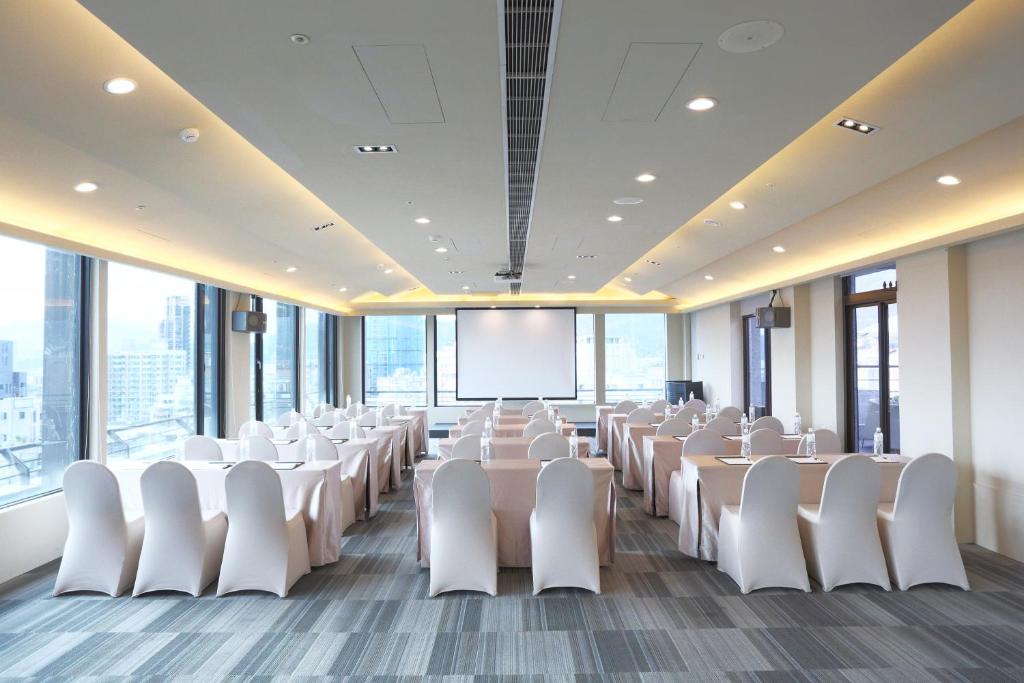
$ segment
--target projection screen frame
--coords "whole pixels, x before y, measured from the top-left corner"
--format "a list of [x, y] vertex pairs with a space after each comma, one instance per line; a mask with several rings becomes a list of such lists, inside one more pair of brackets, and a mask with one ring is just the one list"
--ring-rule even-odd
[[[507, 310], [525, 311], [531, 309], [523, 306], [498, 306], [487, 309], [479, 307], [455, 307], [455, 317], [456, 365], [455, 371], [456, 381], [456, 401], [487, 401], [496, 400], [497, 396], [471, 397], [464, 397], [459, 394], [458, 370], [459, 320], [458, 311]], [[573, 311], [574, 331], [574, 341], [572, 347], [573, 361], [572, 365], [574, 393], [570, 396], [545, 396], [545, 400], [578, 400], [577, 346], [575, 332], [578, 314], [576, 306], [541, 306], [540, 310], [569, 310]], [[536, 400], [537, 396], [502, 396], [502, 400]]]

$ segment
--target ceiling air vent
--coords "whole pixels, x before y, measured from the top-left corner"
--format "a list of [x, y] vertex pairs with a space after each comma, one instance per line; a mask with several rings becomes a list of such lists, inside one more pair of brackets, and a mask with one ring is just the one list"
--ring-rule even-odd
[[[502, 92], [504, 107], [503, 127], [505, 135], [505, 170], [509, 255], [507, 272], [523, 273], [535, 191], [536, 176], [540, 159], [561, 6], [561, 0], [498, 0], [501, 44]], [[520, 294], [521, 282], [513, 282], [509, 284], [510, 294]]]

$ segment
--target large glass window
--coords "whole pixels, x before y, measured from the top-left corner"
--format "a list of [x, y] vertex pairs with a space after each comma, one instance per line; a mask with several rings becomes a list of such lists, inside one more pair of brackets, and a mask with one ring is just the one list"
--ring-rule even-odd
[[456, 323], [454, 314], [436, 315], [435, 322], [435, 358], [436, 370], [435, 379], [436, 405], [441, 406], [456, 405]]
[[328, 326], [332, 317], [327, 314], [307, 309], [304, 313], [304, 340], [303, 359], [304, 377], [302, 411], [311, 414], [317, 405], [328, 401], [328, 390], [330, 365], [328, 350]]
[[297, 361], [298, 307], [266, 299], [259, 302], [267, 316], [267, 331], [254, 340], [255, 351], [254, 356], [255, 366], [254, 381], [259, 383], [261, 402], [256, 406], [258, 419], [277, 424], [281, 415], [295, 409], [297, 404]]
[[149, 460], [173, 456], [180, 438], [196, 433], [195, 346], [194, 338], [196, 293], [195, 284], [181, 278], [111, 262], [108, 267], [107, 322], [107, 379], [108, 383], [107, 444], [108, 459]]
[[655, 400], [664, 398], [665, 389], [666, 319], [664, 314], [641, 314], [605, 314], [605, 369], [606, 401], [613, 404], [623, 399], [640, 400]]
[[770, 352], [770, 330], [757, 328], [755, 315], [743, 316], [744, 336], [744, 411], [750, 406], [754, 406], [758, 415], [771, 415]]
[[363, 318], [363, 400], [366, 405], [376, 405], [397, 402], [407, 405], [427, 406], [426, 329], [426, 316], [397, 315], [393, 316], [367, 316]]
[[576, 316], [576, 357], [577, 401], [581, 403], [592, 404], [596, 403], [595, 334], [594, 320], [595, 316], [591, 314], [578, 314]]
[[221, 390], [223, 375], [221, 344], [223, 339], [225, 323], [224, 295], [223, 290], [211, 285], [198, 285], [199, 311], [198, 359], [201, 365], [198, 377], [201, 384], [201, 433], [213, 437], [223, 436], [220, 431], [222, 419]]
[[0, 236], [0, 253], [4, 254], [0, 277], [0, 507], [59, 489], [65, 467], [82, 456], [84, 448], [82, 422], [82, 381], [83, 269], [86, 261], [79, 256]]

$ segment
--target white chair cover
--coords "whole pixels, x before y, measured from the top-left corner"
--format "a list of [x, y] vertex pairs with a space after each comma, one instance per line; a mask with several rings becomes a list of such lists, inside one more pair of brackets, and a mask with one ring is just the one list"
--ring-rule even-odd
[[695, 410], [698, 414], [703, 414], [706, 412], [707, 406], [705, 402], [700, 399], [695, 398], [689, 400], [684, 404], [684, 408], [691, 408]]
[[250, 426], [254, 427], [255, 431], [252, 435], [261, 436], [268, 439], [272, 439], [274, 435], [273, 430], [270, 426], [263, 422], [255, 420], [248, 420], [241, 425], [239, 429], [238, 435], [240, 438], [248, 433]]
[[313, 417], [316, 418], [320, 418], [326, 412], [332, 412], [335, 408], [331, 405], [327, 403], [321, 403], [314, 408]]
[[[840, 437], [834, 432], [827, 429], [814, 429], [815, 439], [815, 448], [817, 454], [842, 454], [844, 451]], [[805, 433], [799, 442], [797, 452], [799, 454], [806, 454], [807, 435]]]
[[673, 419], [685, 420], [689, 425], [692, 421], [693, 416], [699, 417], [702, 413], [698, 412], [694, 407], [685, 407], [678, 412], [677, 412]]
[[719, 416], [706, 423], [703, 429], [716, 432], [723, 436], [739, 435], [739, 426], [729, 418]]
[[750, 439], [751, 455], [778, 455], [785, 454], [785, 448], [784, 441], [780, 433], [773, 429], [763, 428], [750, 432]]
[[927, 583], [945, 583], [969, 590], [968, 580], [955, 538], [952, 517], [957, 475], [955, 465], [949, 457], [938, 453], [931, 453], [915, 458], [904, 467], [899, 480], [894, 504], [879, 506], [877, 516], [882, 544], [885, 551], [889, 574], [900, 590]]
[[222, 560], [228, 525], [226, 515], [220, 511], [202, 512], [195, 477], [187, 467], [175, 461], [161, 461], [148, 466], [141, 476], [140, 483], [145, 523], [145, 533], [133, 595], [165, 590], [183, 592], [198, 597], [216, 577]]
[[482, 591], [493, 596], [497, 594], [497, 523], [491, 507], [490, 481], [479, 464], [465, 460], [452, 459], [438, 467], [433, 477], [430, 534], [430, 571], [429, 594], [431, 598], [443, 592], [458, 590]]
[[187, 438], [182, 442], [181, 451], [181, 459], [186, 461], [190, 460], [197, 461], [215, 461], [223, 459], [222, 451], [217, 441], [209, 437], [200, 435], [195, 435]]
[[467, 422], [473, 422], [478, 421], [482, 423], [485, 419], [492, 417], [493, 413], [493, 410], [489, 411], [484, 410], [482, 407], [473, 411], [468, 415]]
[[384, 417], [387, 418], [394, 417], [396, 409], [394, 404], [387, 404], [379, 409]]
[[488, 416], [493, 414], [496, 403], [495, 401], [490, 401], [483, 403], [479, 410], [481, 410]]
[[798, 524], [809, 573], [827, 592], [837, 586], [854, 583], [872, 583], [890, 591], [890, 583], [880, 541], [876, 516], [881, 486], [880, 468], [870, 458], [860, 455], [848, 455], [831, 465], [825, 476], [820, 505], [801, 504], [798, 509]]
[[[683, 444], [682, 456], [695, 455], [712, 455], [716, 456], [725, 454], [725, 442], [721, 435], [715, 432], [704, 429], [698, 429], [689, 435]], [[681, 469], [672, 472], [669, 483], [669, 517], [678, 524], [681, 522], [685, 501], [685, 490]]]
[[332, 409], [325, 409], [315, 419], [314, 424], [318, 427], [332, 427], [335, 423], [336, 419], [336, 414], [339, 412]]
[[661, 436], [665, 435], [670, 436], [686, 436], [690, 434], [691, 430], [691, 425], [689, 420], [676, 418], [672, 418], [661, 423], [656, 430], [656, 435]]
[[450, 459], [462, 459], [477, 460], [481, 459], [481, 436], [477, 434], [461, 436], [454, 444], [451, 450]]
[[485, 427], [485, 422], [482, 420], [473, 420], [466, 423], [461, 431], [461, 435], [483, 435]]
[[360, 416], [358, 424], [362, 427], [375, 427], [377, 422], [377, 411], [369, 411]]
[[[276, 446], [267, 438], [260, 436], [255, 436], [242, 439], [247, 445], [248, 451], [248, 459], [267, 462], [272, 462], [278, 460], [278, 452]], [[240, 443], [238, 453], [240, 458], [242, 453], [242, 443]]]
[[[63, 487], [68, 519], [69, 530], [53, 592], [54, 596], [73, 591], [97, 591], [116, 597], [131, 585], [135, 578], [144, 532], [144, 522], [142, 517], [126, 521], [116, 477], [103, 465], [93, 461], [84, 460], [71, 463], [64, 472]], [[6, 547], [4, 552], [12, 551], [11, 547]]]
[[[346, 439], [350, 438], [351, 424], [352, 420], [340, 421], [327, 431], [326, 435], [332, 439]], [[365, 438], [365, 433], [362, 427], [357, 426], [356, 431], [356, 438]]]
[[296, 439], [301, 438], [304, 427], [305, 431], [305, 434], [311, 434], [318, 433], [318, 431], [314, 424], [302, 418], [301, 420], [289, 426], [285, 431], [285, 439]]
[[732, 406], [726, 406], [721, 408], [718, 414], [718, 417], [726, 418], [735, 423], [739, 423], [743, 414], [739, 408]]
[[277, 422], [278, 426], [286, 427], [290, 426], [295, 422], [299, 420], [305, 419], [299, 411], [291, 410], [279, 414]]
[[357, 402], [349, 406], [344, 410], [344, 414], [346, 418], [351, 419], [356, 417], [358, 409], [361, 404]]
[[653, 410], [642, 408], [638, 408], [631, 411], [627, 414], [626, 423], [630, 424], [643, 425], [655, 423], [656, 417], [655, 413]]
[[544, 409], [544, 403], [539, 400], [530, 400], [522, 407], [522, 416], [531, 417], [536, 413]]
[[649, 407], [654, 413], [659, 413], [664, 414], [668, 406], [668, 402], [664, 399], [660, 399], [653, 402]]
[[544, 433], [551, 433], [556, 432], [555, 424], [549, 420], [541, 418], [534, 418], [523, 428], [523, 436], [528, 438], [537, 436]]
[[530, 517], [531, 555], [534, 595], [547, 588], [558, 587], [578, 587], [600, 594], [598, 547], [593, 515], [594, 499], [594, 481], [590, 469], [577, 459], [561, 458], [549, 463], [537, 476], [536, 506]]
[[225, 480], [226, 502], [230, 521], [217, 590], [217, 596], [240, 590], [258, 590], [274, 593], [284, 598], [298, 579], [311, 571], [304, 518], [300, 510], [288, 517], [285, 511], [280, 477], [266, 463], [248, 461], [235, 464], [228, 473]]
[[615, 414], [628, 414], [638, 408], [637, 404], [630, 400], [623, 400], [614, 405], [612, 412]]
[[531, 442], [528, 448], [528, 459], [553, 460], [560, 458], [569, 457], [571, 449], [569, 440], [560, 434], [552, 433], [543, 433], [534, 438]]
[[763, 416], [756, 419], [750, 426], [750, 432], [765, 428], [772, 429], [781, 434], [785, 434], [785, 429], [781, 420], [773, 416]]
[[798, 465], [780, 454], [757, 459], [745, 474], [739, 506], [723, 505], [719, 522], [718, 568], [734, 579], [743, 594], [765, 587], [790, 587], [809, 592], [810, 588], [797, 522], [797, 508], [799, 501], [799, 480]]
[[338, 459], [338, 453], [336, 448], [329, 438], [318, 433], [310, 433], [302, 440], [296, 444], [298, 446], [297, 451], [298, 459], [309, 461], [332, 461]]

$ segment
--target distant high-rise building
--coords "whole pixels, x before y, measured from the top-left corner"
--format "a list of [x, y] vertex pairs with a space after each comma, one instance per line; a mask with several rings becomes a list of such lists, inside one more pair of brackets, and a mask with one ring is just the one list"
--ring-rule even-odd
[[186, 296], [168, 296], [166, 300], [165, 317], [160, 326], [160, 335], [166, 342], [168, 350], [179, 351], [185, 351], [187, 358], [191, 364], [192, 346], [192, 314], [193, 302], [191, 298]]
[[27, 390], [27, 373], [14, 371], [13, 365], [14, 361], [14, 342], [7, 340], [0, 340], [0, 399], [12, 397], [25, 397]]

